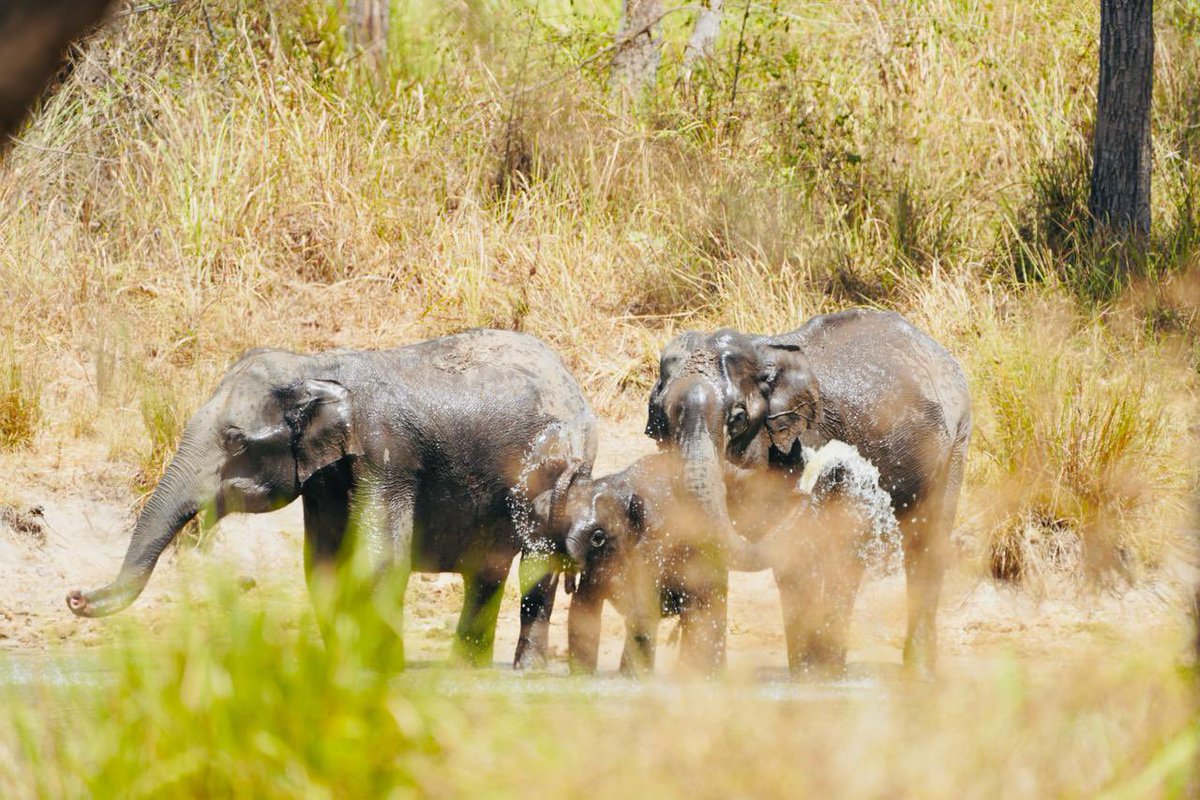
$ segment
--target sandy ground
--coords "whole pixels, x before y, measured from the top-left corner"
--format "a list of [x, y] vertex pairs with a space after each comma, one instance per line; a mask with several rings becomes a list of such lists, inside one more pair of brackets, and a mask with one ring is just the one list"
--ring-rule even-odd
[[[0, 648], [22, 650], [102, 645], [109, 620], [77, 620], [63, 602], [69, 588], [95, 589], [116, 575], [133, 523], [133, 500], [123, 468], [106, 461], [101, 444], [83, 439], [52, 454], [7, 454], [0, 462], [8, 481], [3, 488], [5, 499], [20, 509], [42, 506], [45, 544], [0, 521]], [[1099, 649], [1128, 648], [1149, 637], [1171, 637], [1183, 651], [1188, 623], [1180, 576], [1165, 574], [1123, 592], [1096, 592], [1069, 588], [1037, 593], [996, 584], [962, 563], [950, 571], [939, 618], [943, 673], [968, 668], [979, 660], [1015, 656], [1052, 664]], [[294, 601], [299, 616], [308, 600], [302, 574], [302, 520], [299, 502], [272, 514], [229, 518], [221, 523], [206, 550], [170, 550], [138, 604], [123, 614], [153, 629], [165, 610], [181, 601], [192, 576], [215, 564], [258, 583]], [[731, 579], [729, 660], [731, 670], [781, 674], [787, 666], [778, 599], [770, 573], [736, 574]], [[868, 577], [858, 598], [850, 639], [852, 669], [889, 671], [899, 664], [905, 614], [903, 575]], [[461, 578], [447, 575], [415, 575], [409, 590], [406, 640], [412, 660], [439, 660], [447, 656], [461, 600]], [[605, 422], [596, 475], [619, 469], [653, 448], [635, 420]], [[506, 587], [497, 634], [496, 662], [510, 660], [518, 631], [518, 600], [514, 573]], [[552, 671], [565, 671], [567, 597], [560, 590], [551, 632]], [[606, 610], [601, 669], [616, 669], [624, 628], [615, 611]], [[676, 658], [669, 639], [676, 622], [667, 620], [661, 631], [659, 670], [670, 671]]]

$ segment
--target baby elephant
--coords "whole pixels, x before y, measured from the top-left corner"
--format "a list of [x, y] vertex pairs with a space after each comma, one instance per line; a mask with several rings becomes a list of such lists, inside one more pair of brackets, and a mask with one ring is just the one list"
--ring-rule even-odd
[[[711, 616], [723, 612], [722, 555], [711, 551], [711, 538], [704, 535], [704, 515], [683, 488], [679, 458], [669, 450], [638, 460], [626, 470], [594, 480], [577, 477], [549, 509], [550, 494], [538, 498], [539, 514], [565, 538], [567, 551], [580, 571], [568, 621], [571, 670], [589, 672], [596, 668], [602, 604], [608, 599], [625, 619], [627, 635], [620, 667], [627, 674], [653, 669], [658, 623], [663, 615], [680, 615], [681, 666], [711, 672], [711, 648], [721, 648], [721, 626]], [[806, 454], [807, 466], [799, 479], [726, 467], [725, 480], [731, 518], [739, 534], [751, 541], [774, 570], [781, 591], [806, 591], [804, 620], [785, 620], [789, 635], [803, 648], [802, 670], [831, 667], [834, 672], [845, 663], [844, 633], [864, 566], [899, 552], [899, 535], [886, 493], [878, 487], [878, 472], [849, 446], [837, 441]]]

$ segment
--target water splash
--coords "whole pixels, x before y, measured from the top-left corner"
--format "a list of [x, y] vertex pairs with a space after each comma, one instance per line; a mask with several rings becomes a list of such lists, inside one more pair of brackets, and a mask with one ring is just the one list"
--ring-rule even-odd
[[863, 529], [856, 544], [858, 558], [869, 568], [883, 572], [891, 572], [902, 553], [902, 538], [890, 497], [881, 487], [879, 470], [858, 452], [857, 447], [835, 439], [819, 448], [804, 448], [805, 466], [796, 488], [812, 497], [815, 514], [820, 516], [823, 505], [827, 507], [836, 500], [849, 500], [854, 513], [862, 519]]

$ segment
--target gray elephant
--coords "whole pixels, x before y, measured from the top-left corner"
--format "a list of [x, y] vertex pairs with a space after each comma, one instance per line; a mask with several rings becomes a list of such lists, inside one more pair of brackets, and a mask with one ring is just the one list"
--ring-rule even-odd
[[139, 597], [159, 557], [187, 521], [201, 513], [210, 523], [232, 512], [267, 512], [302, 498], [305, 530], [305, 568], [311, 590], [318, 576], [350, 552], [362, 563], [367, 582], [379, 586], [386, 574], [395, 594], [385, 608], [377, 596], [374, 605], [391, 627], [400, 631], [404, 588], [410, 571], [461, 573], [464, 577], [464, 604], [457, 631], [456, 653], [472, 663], [490, 662], [501, 590], [514, 557], [523, 551], [534, 563], [522, 573], [521, 637], [514, 663], [527, 667], [544, 658], [545, 633], [559, 575], [550, 562], [556, 543], [530, 539], [527, 525], [529, 498], [551, 489], [570, 463], [574, 475], [588, 472], [595, 454], [595, 419], [575, 380], [552, 350], [533, 337], [505, 331], [475, 330], [386, 351], [336, 350], [307, 356], [273, 349], [251, 351], [229, 370], [212, 396], [189, 420], [174, 458], [140, 514], [119, 575], [110, 585], [90, 593], [70, 592], [67, 605], [78, 616], [103, 616], [122, 610]]
[[[682, 463], [676, 453], [668, 451], [644, 457], [624, 470], [596, 479], [580, 476], [535, 499], [537, 520], [563, 542], [577, 576], [568, 618], [569, 663], [572, 672], [594, 672], [597, 664], [601, 614], [605, 601], [611, 602], [626, 622], [626, 640], [620, 666], [622, 673], [637, 674], [654, 667], [657, 625], [663, 616], [681, 616], [681, 660], [685, 665], [704, 660], [695, 657], [717, 644], [709, 641], [710, 627], [697, 624], [721, 583], [714, 571], [707, 542], [696, 534], [703, 529], [699, 506], [685, 491], [681, 481]], [[740, 504], [732, 504], [731, 510], [738, 519]], [[735, 470], [729, 470], [729, 480], [734, 481]]]
[[[681, 458], [670, 450], [642, 458], [623, 471], [592, 480], [586, 476], [573, 481], [548, 519], [557, 520], [558, 534], [578, 571], [578, 585], [570, 609], [568, 632], [571, 671], [591, 672], [596, 669], [602, 604], [609, 600], [626, 621], [626, 637], [620, 671], [635, 674], [654, 668], [657, 624], [663, 616], [680, 616], [681, 664], [703, 669], [711, 665], [706, 651], [722, 644], [713, 640], [705, 615], [722, 583], [712, 580], [714, 560], [703, 539], [703, 514], [683, 485]], [[757, 542], [780, 576], [811, 575], [824, 589], [807, 610], [833, 627], [848, 619], [859, 580], [867, 563], [886, 564], [899, 538], [888, 497], [878, 487], [878, 472], [849, 447], [837, 442], [817, 453], [799, 479], [779, 472], [766, 475], [726, 465], [725, 480], [731, 520], [740, 535]]]
[[[670, 342], [662, 353], [658, 378], [649, 398], [646, 433], [681, 456], [684, 488], [703, 511], [702, 530], [719, 557], [711, 577], [711, 599], [704, 609], [711, 634], [708, 657], [715, 668], [724, 660], [726, 567], [761, 569], [771, 566], [768, 549], [755, 545], [733, 528], [722, 467], [727, 463], [763, 473], [796, 473], [803, 468], [804, 450], [836, 439], [851, 444], [879, 470], [882, 487], [890, 495], [902, 533], [909, 608], [903, 661], [923, 678], [933, 673], [936, 645], [936, 611], [972, 426], [970, 393], [961, 366], [939, 345], [896, 313], [857, 309], [815, 317], [796, 331], [778, 336], [753, 336], [730, 330], [683, 333]], [[835, 667], [844, 657], [841, 626], [811, 611], [812, 599], [819, 591], [819, 577], [805, 571], [776, 572], [785, 622], [789, 664], [794, 671]]]

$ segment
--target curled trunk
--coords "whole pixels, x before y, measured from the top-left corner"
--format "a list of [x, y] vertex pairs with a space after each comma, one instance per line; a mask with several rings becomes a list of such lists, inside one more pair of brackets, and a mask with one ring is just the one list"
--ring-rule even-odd
[[185, 438], [179, 450], [139, 516], [121, 569], [116, 579], [106, 586], [91, 592], [72, 591], [67, 598], [68, 606], [75, 615], [85, 617], [102, 617], [119, 612], [133, 603], [145, 588], [160, 556], [181, 530], [200, 510], [202, 496], [213, 496], [211, 491], [205, 492], [196, 467], [196, 447]]

